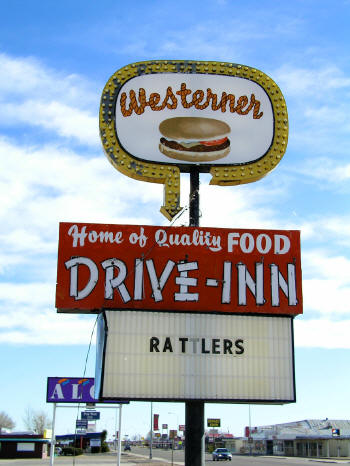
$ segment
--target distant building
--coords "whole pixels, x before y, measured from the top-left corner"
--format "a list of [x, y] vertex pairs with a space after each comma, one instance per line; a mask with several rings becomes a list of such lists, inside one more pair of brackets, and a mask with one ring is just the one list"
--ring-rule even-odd
[[223, 447], [228, 449], [234, 454], [239, 453], [243, 443], [243, 440], [239, 438], [235, 438], [233, 434], [220, 432], [216, 429], [212, 429], [205, 433], [205, 437], [206, 451], [211, 452], [217, 448]]
[[249, 428], [245, 428], [245, 439], [241, 448], [241, 453], [247, 453], [286, 456], [313, 457], [350, 457], [350, 420], [334, 420], [329, 418], [322, 420], [305, 420], [294, 422], [273, 425], [254, 427], [249, 433]]
[[47, 444], [49, 443], [49, 439], [43, 438], [43, 436], [27, 432], [10, 432], [12, 433], [0, 434], [0, 459], [38, 458], [43, 459], [47, 457]]
[[77, 448], [81, 448], [86, 451], [91, 449], [91, 447], [101, 447], [103, 442], [104, 434], [103, 432], [88, 432], [84, 434], [76, 433], [78, 434], [72, 434], [56, 435], [56, 445], [62, 447], [68, 446], [72, 446]]

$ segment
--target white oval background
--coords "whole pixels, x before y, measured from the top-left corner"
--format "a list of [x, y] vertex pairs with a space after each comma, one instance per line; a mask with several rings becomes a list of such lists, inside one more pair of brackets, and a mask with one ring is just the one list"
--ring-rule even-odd
[[[123, 85], [119, 93], [116, 105], [116, 130], [120, 143], [128, 153], [138, 158], [153, 162], [179, 165], [184, 164], [189, 164], [193, 162], [180, 161], [169, 158], [159, 151], [159, 141], [162, 136], [159, 130], [159, 124], [165, 119], [175, 117], [199, 117], [214, 118], [226, 122], [231, 128], [230, 138], [231, 150], [227, 156], [214, 162], [200, 162], [200, 164], [219, 165], [228, 165], [249, 163], [258, 159], [266, 153], [272, 142], [274, 131], [274, 122], [272, 105], [266, 92], [260, 85], [247, 79], [231, 76], [173, 73], [160, 73], [152, 75], [145, 75], [132, 78]], [[214, 111], [209, 107], [203, 110], [199, 110], [193, 107], [187, 109], [182, 106], [180, 96], [175, 94], [181, 87], [181, 83], [186, 83], [186, 88], [194, 92], [200, 89], [206, 94], [208, 87], [217, 95], [220, 103], [222, 92], [235, 95], [237, 101], [240, 96], [246, 95], [249, 103], [251, 94], [255, 95], [256, 100], [260, 101], [260, 111], [264, 115], [259, 119], [253, 119], [253, 110], [247, 115], [241, 115], [230, 112], [228, 103], [226, 112]], [[177, 109], [173, 110], [166, 108], [160, 111], [154, 111], [147, 105], [143, 114], [138, 115], [133, 112], [130, 116], [124, 117], [121, 112], [120, 105], [120, 98], [123, 91], [127, 94], [127, 100], [126, 107], [129, 108], [129, 90], [134, 90], [137, 97], [140, 88], [145, 88], [147, 101], [150, 94], [155, 92], [161, 95], [159, 106], [164, 99], [169, 85], [178, 99]], [[192, 95], [186, 96], [189, 103], [192, 99]]]

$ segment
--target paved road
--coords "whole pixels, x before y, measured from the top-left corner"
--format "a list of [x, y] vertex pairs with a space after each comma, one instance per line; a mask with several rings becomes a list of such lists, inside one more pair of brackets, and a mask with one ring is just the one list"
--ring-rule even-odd
[[[168, 466], [172, 464], [176, 466], [184, 465], [184, 451], [165, 451], [158, 449], [153, 449], [153, 457], [151, 461], [149, 458], [149, 450], [144, 448], [139, 448], [133, 447], [132, 452], [123, 453], [121, 459], [121, 464], [129, 466], [159, 466]], [[350, 458], [338, 459], [327, 459], [268, 457], [264, 457], [234, 456], [231, 462], [223, 463], [232, 466], [315, 466], [329, 463], [350, 464]], [[57, 457], [54, 462], [55, 466], [66, 466], [70, 465], [83, 466], [108, 466], [117, 465], [117, 455], [113, 452], [108, 454], [102, 454], [84, 455], [76, 457]], [[51, 463], [49, 459], [41, 460], [37, 459], [29, 460], [4, 460], [0, 459], [0, 466], [47, 466]], [[217, 464], [213, 462], [210, 455], [206, 455], [205, 466], [213, 466]]]
[[[232, 461], [219, 462], [228, 466], [284, 466], [317, 466], [316, 461], [319, 465], [323, 462], [327, 464], [331, 463], [350, 464], [350, 458], [339, 459], [329, 459], [295, 458], [287, 457], [289, 458], [264, 456], [233, 456]], [[170, 450], [154, 449], [152, 451], [154, 459], [158, 458], [167, 460], [171, 463], [172, 453], [174, 465], [184, 465], [184, 450], [176, 450], [172, 452]], [[137, 454], [149, 458], [149, 450], [141, 447], [132, 447], [132, 454]], [[219, 463], [212, 461], [212, 456], [206, 453], [205, 464], [207, 466], [213, 466]]]

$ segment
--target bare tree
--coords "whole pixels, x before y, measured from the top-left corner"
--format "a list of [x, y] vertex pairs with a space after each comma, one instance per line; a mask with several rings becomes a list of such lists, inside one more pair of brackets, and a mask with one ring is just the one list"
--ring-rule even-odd
[[12, 429], [15, 427], [15, 423], [13, 421], [5, 412], [1, 411], [0, 414], [0, 432], [1, 434], [2, 428], [10, 429]]
[[46, 412], [41, 410], [35, 411], [28, 407], [23, 418], [24, 424], [27, 429], [33, 431], [38, 434], [43, 435], [45, 429], [51, 428], [51, 422]]
[[25, 426], [26, 429], [30, 431], [31, 430], [33, 430], [33, 411], [28, 407], [25, 412], [24, 416], [23, 417], [23, 422]]

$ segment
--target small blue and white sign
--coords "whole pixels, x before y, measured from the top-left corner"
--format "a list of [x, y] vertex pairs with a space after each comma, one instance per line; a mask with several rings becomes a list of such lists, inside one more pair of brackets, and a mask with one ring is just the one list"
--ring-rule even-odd
[[96, 411], [85, 411], [81, 413], [81, 419], [84, 420], [99, 420], [100, 418], [100, 412]]
[[87, 429], [88, 425], [88, 420], [86, 419], [80, 419], [82, 420], [77, 419], [76, 422], [76, 428], [78, 428]]

